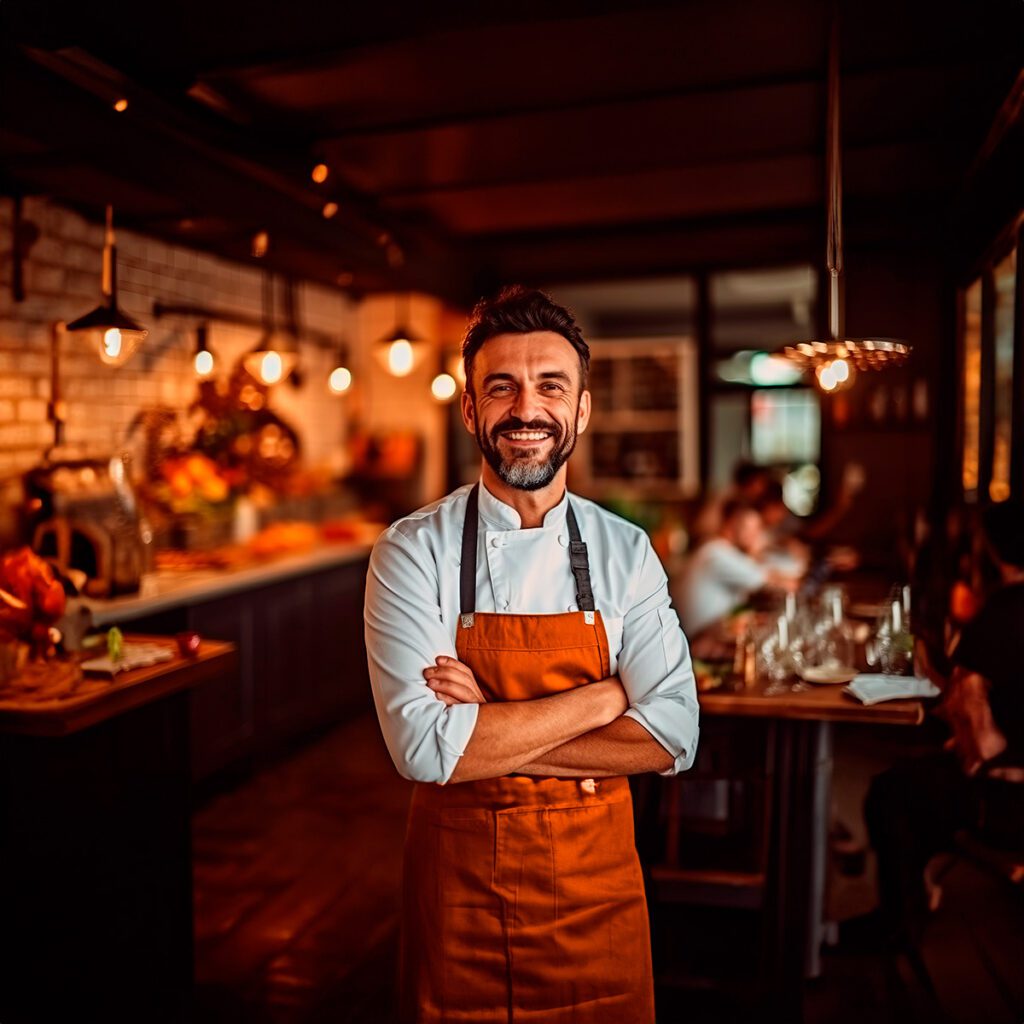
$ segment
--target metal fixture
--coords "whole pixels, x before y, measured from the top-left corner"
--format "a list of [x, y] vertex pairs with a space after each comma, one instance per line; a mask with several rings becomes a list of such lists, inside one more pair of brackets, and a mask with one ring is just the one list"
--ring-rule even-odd
[[415, 336], [408, 327], [409, 297], [407, 293], [396, 295], [396, 306], [395, 327], [392, 333], [376, 343], [375, 352], [389, 373], [396, 377], [408, 376], [415, 368], [420, 359], [422, 349], [425, 347], [423, 341]]
[[851, 386], [858, 371], [883, 369], [905, 363], [911, 347], [902, 340], [884, 337], [847, 337], [845, 333], [842, 288], [843, 259], [842, 224], [842, 185], [840, 119], [839, 9], [837, 1], [833, 6], [829, 45], [826, 159], [828, 218], [826, 260], [829, 279], [829, 338], [791, 344], [781, 351], [803, 370], [813, 370], [819, 387], [825, 392], [834, 392]]
[[99, 307], [68, 324], [66, 328], [69, 332], [83, 332], [93, 343], [103, 364], [117, 367], [123, 365], [131, 357], [148, 334], [147, 330], [121, 310], [117, 305], [116, 248], [113, 226], [112, 206], [107, 204], [101, 288], [104, 300]]

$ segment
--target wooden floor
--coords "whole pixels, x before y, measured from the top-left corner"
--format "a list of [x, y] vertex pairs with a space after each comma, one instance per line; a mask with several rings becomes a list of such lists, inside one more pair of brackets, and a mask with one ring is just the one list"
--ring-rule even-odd
[[195, 815], [193, 828], [198, 1020], [204, 1024], [320, 1024], [383, 1024], [390, 1016], [396, 946], [402, 839], [410, 785], [395, 773], [372, 715], [342, 726], [227, 793], [211, 799]]
[[[395, 773], [382, 742], [374, 715], [369, 714], [339, 727], [220, 795], [207, 799], [194, 815], [197, 1024], [388, 1024], [392, 1021], [402, 837], [410, 785]], [[805, 1003], [808, 1024], [912, 1024], [938, 1020], [975, 1024], [1020, 1021], [1018, 994], [1005, 988], [1018, 952], [1024, 952], [1024, 924], [1018, 907], [993, 880], [959, 864], [949, 875], [948, 903], [934, 921], [924, 956], [936, 990], [930, 993], [905, 960], [870, 954], [825, 953], [823, 977], [808, 985]], [[659, 1024], [721, 1022], [751, 1019], [739, 987], [733, 993], [658, 991]], [[870, 895], [870, 875], [858, 894], [847, 880], [843, 899], [847, 912]], [[844, 767], [841, 742], [837, 748], [837, 780], [851, 778], [857, 769], [855, 757]], [[852, 785], [853, 798], [841, 816], [854, 825], [862, 786]], [[770, 1006], [757, 1008], [758, 1020], [774, 1021]], [[845, 787], [837, 785], [835, 797], [842, 804]]]

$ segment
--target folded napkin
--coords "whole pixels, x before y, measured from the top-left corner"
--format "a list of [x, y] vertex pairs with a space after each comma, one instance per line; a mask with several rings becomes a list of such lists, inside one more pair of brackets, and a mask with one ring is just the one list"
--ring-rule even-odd
[[122, 658], [115, 662], [106, 656], [93, 658], [82, 662], [82, 669], [87, 672], [114, 676], [118, 673], [174, 659], [174, 651], [165, 645], [148, 643], [123, 643]]
[[938, 696], [941, 690], [926, 678], [864, 673], [857, 676], [844, 690], [865, 705], [871, 705], [892, 699], [927, 698]]

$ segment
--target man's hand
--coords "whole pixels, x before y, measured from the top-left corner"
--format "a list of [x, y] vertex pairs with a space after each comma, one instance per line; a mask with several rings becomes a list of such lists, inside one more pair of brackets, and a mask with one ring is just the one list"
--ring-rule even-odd
[[448, 656], [438, 656], [435, 660], [436, 664], [425, 669], [423, 673], [427, 681], [428, 687], [434, 691], [436, 696], [448, 706], [455, 704], [472, 703], [483, 704], [487, 702], [476, 681], [473, 673], [467, 666], [456, 659]]

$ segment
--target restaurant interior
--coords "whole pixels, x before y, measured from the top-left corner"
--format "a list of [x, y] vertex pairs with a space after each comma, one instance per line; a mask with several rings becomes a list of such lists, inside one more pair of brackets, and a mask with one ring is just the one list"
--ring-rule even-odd
[[[688, 772], [631, 776], [635, 834], [649, 910], [657, 1021], [1021, 1022], [1024, 1012], [1024, 312], [1024, 7], [1019, 0], [713, 0], [297, 6], [237, 0], [69, 3], [4, 0], [0, 10], [0, 1014], [3, 1024], [85, 1020], [163, 1024], [387, 1024], [395, 1020], [403, 844], [412, 783], [396, 771], [381, 734], [368, 672], [363, 607], [370, 549], [390, 523], [480, 477], [480, 453], [460, 414], [463, 333], [475, 302], [513, 283], [541, 289], [572, 312], [591, 348], [592, 421], [569, 461], [568, 488], [647, 531], [688, 639], [700, 712], [700, 747]], [[757, 569], [716, 608], [706, 596], [722, 550]]]

